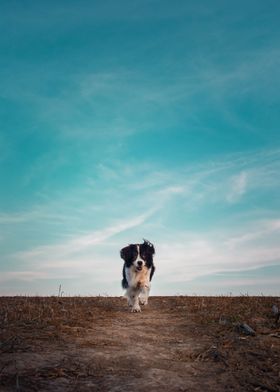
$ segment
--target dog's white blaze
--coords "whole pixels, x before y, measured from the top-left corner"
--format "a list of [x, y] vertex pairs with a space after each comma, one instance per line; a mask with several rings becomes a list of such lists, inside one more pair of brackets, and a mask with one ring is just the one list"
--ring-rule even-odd
[[141, 259], [140, 252], [140, 247], [141, 246], [137, 245], [137, 252], [138, 254], [136, 259], [135, 262], [136, 263], [139, 261], [143, 261], [143, 259]]

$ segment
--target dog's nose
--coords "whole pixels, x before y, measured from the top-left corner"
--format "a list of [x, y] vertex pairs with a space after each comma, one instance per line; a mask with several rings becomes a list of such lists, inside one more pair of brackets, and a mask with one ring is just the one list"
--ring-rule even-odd
[[140, 266], [144, 265], [143, 264], [143, 262], [141, 260], [136, 263]]

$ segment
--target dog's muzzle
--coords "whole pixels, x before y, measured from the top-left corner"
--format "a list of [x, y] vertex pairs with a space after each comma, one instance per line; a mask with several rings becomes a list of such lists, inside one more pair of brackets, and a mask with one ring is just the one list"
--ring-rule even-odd
[[143, 261], [139, 261], [138, 260], [136, 269], [139, 271], [141, 271], [143, 266]]

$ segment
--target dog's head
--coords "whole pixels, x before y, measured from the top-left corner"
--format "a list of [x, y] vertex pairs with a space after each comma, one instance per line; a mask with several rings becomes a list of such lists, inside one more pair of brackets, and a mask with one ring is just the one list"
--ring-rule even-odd
[[148, 240], [144, 240], [143, 244], [131, 244], [125, 248], [121, 249], [120, 254], [121, 257], [125, 262], [126, 267], [130, 267], [133, 265], [137, 271], [141, 271], [143, 267], [151, 268], [153, 264], [153, 256], [155, 252], [154, 246]]

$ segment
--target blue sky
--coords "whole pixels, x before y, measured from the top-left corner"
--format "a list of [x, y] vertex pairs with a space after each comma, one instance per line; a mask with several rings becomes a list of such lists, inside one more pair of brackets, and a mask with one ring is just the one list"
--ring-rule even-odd
[[1, 1], [0, 68], [0, 295], [32, 294], [47, 295], [58, 294], [59, 284], [66, 295], [121, 295], [120, 278], [122, 263], [118, 251], [129, 243], [141, 242], [143, 237], [155, 244], [157, 269], [152, 288], [152, 295], [197, 294], [252, 294], [279, 295], [280, 173], [280, 73], [279, 1], [179, 1], [153, 0], [63, 1]]

